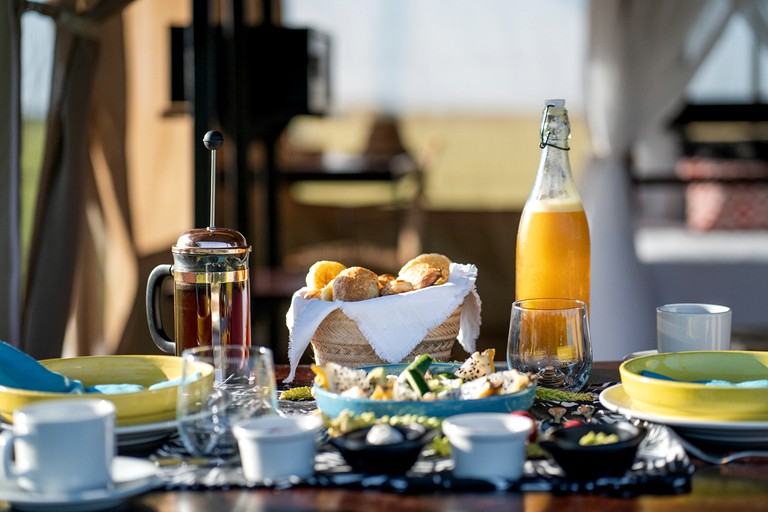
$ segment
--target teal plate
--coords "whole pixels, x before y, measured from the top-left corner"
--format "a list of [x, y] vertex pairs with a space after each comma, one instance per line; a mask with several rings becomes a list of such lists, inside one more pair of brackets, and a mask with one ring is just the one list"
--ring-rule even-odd
[[[410, 401], [378, 400], [345, 397], [337, 393], [332, 393], [316, 386], [313, 389], [317, 406], [322, 413], [331, 418], [337, 417], [343, 410], [347, 409], [354, 414], [372, 412], [378, 417], [411, 414], [441, 418], [465, 413], [488, 412], [509, 412], [529, 409], [533, 403], [536, 387], [534, 382], [514, 393], [469, 400], [447, 400], [430, 402]], [[380, 366], [384, 367], [389, 375], [399, 375], [407, 366], [406, 363], [360, 367], [367, 371]], [[461, 365], [453, 363], [433, 363], [429, 368], [432, 373], [453, 372]]]

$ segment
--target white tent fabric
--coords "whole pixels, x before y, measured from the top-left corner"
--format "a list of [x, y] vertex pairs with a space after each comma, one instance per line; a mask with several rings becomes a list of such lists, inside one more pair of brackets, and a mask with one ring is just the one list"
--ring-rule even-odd
[[[192, 185], [180, 182], [178, 169], [191, 169], [191, 153], [186, 146], [191, 126], [187, 119], [163, 119], [165, 83], [157, 79], [167, 77], [167, 65], [161, 60], [142, 59], [166, 44], [167, 26], [187, 24], [191, 7], [187, 0], [145, 2], [130, 15], [122, 16], [132, 0], [62, 0], [47, 3], [13, 0], [0, 5], [0, 71], [0, 93], [0, 198], [0, 291], [0, 339], [14, 344], [35, 358], [150, 351], [156, 350], [147, 334], [138, 346], [126, 347], [146, 332], [143, 291], [146, 275], [158, 262], [153, 259], [159, 244], [165, 256], [170, 257], [170, 246], [180, 231], [178, 217], [183, 217], [184, 230], [190, 224], [187, 204], [165, 201], [168, 189], [190, 198]], [[56, 21], [56, 39], [46, 145], [32, 236], [26, 290], [22, 285], [19, 206], [19, 139], [21, 132], [19, 106], [20, 17], [27, 9], [36, 11]], [[154, 16], [153, 10], [164, 13], [163, 19], [148, 30], [140, 16]], [[127, 63], [123, 45], [133, 44], [132, 62]], [[131, 67], [143, 66], [138, 79], [130, 75]], [[131, 21], [130, 34], [123, 31], [126, 17]], [[182, 154], [165, 151], [166, 145], [179, 149]], [[130, 99], [126, 90], [131, 84], [135, 88]], [[140, 210], [138, 236], [135, 209]], [[162, 131], [158, 129], [156, 119], [162, 119]], [[157, 226], [157, 218], [164, 218], [163, 226]]]
[[596, 360], [619, 360], [629, 353], [655, 347], [655, 298], [647, 268], [639, 264], [634, 250], [632, 208], [630, 204], [628, 162], [634, 142], [669, 120], [675, 109], [682, 107], [684, 89], [722, 32], [731, 15], [739, 10], [761, 13], [760, 20], [765, 23], [765, 9], [758, 0], [732, 1], [683, 0], [672, 2], [664, 0], [592, 0], [590, 4], [590, 37], [586, 67], [586, 109], [594, 155], [585, 172], [581, 189], [590, 224], [592, 240], [592, 268], [591, 329]]
[[[88, 0], [83, 11], [76, 11], [79, 2], [67, 0], [54, 7], [44, 4], [27, 4], [54, 18], [58, 24], [45, 157], [41, 176], [34, 230], [32, 236], [20, 347], [36, 359], [62, 356], [66, 326], [76, 325], [75, 340], [67, 354], [115, 352], [132, 306], [136, 288], [135, 256], [130, 244], [118, 244], [131, 229], [123, 219], [128, 218], [125, 180], [124, 129], [124, 69], [122, 55], [122, 22], [119, 13], [131, 0]], [[116, 301], [107, 295], [109, 284], [122, 287], [117, 334], [104, 328], [104, 311]], [[107, 245], [121, 248], [113, 253], [123, 258], [118, 271], [109, 271]], [[18, 186], [10, 193], [18, 195]]]

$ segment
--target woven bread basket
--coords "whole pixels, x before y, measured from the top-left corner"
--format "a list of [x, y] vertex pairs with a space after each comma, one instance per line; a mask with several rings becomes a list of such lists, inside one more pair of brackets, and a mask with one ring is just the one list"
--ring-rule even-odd
[[[389, 364], [377, 356], [369, 342], [360, 331], [356, 322], [347, 317], [341, 310], [337, 309], [327, 316], [320, 324], [311, 340], [316, 363], [320, 365], [332, 362], [349, 367]], [[421, 354], [428, 354], [438, 361], [450, 361], [451, 352], [459, 332], [462, 305], [460, 305], [444, 322], [429, 332], [425, 337], [401, 362], [408, 362], [413, 361], [415, 357]]]

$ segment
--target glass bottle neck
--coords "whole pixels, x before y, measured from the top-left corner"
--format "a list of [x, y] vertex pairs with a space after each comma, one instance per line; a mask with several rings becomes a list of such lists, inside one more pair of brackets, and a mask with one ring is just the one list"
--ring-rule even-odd
[[570, 124], [567, 111], [565, 108], [546, 107], [542, 115], [541, 134], [540, 132], [541, 142], [540, 146], [543, 150], [547, 147], [552, 147], [567, 151], [569, 148], [568, 141], [570, 138]]
[[570, 166], [569, 151], [570, 126], [567, 111], [563, 108], [554, 108], [550, 107], [545, 109], [542, 120], [541, 133], [541, 156], [536, 178], [529, 200], [553, 202], [576, 203], [580, 204], [580, 198], [576, 188]]

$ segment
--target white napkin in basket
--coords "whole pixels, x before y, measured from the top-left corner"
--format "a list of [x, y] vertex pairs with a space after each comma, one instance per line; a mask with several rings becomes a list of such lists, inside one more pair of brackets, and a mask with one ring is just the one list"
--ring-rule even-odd
[[[474, 352], [481, 322], [481, 302], [476, 290], [477, 269], [474, 265], [451, 263], [449, 280], [445, 284], [416, 291], [356, 302], [326, 301], [315, 299], [307, 300], [302, 297], [308, 288], [303, 288], [294, 293], [286, 318], [286, 323], [290, 331], [288, 353], [291, 371], [284, 382], [292, 382], [300, 359], [310, 343], [311, 339], [321, 322], [334, 310], [340, 309], [351, 319], [356, 322], [362, 334], [367, 338], [378, 357], [390, 363], [398, 363], [411, 352], [428, 333], [442, 323], [463, 303], [457, 340], [468, 353]], [[402, 317], [405, 312], [408, 316], [407, 325]]]

